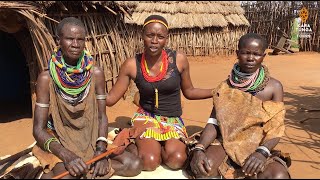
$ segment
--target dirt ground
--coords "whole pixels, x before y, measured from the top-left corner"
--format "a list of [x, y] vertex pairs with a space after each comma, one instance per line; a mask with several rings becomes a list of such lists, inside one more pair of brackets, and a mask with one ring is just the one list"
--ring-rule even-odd
[[[269, 69], [271, 75], [282, 82], [285, 93], [284, 97], [287, 111], [285, 120], [286, 126], [285, 135], [277, 147], [282, 150], [291, 154], [292, 162], [292, 166], [289, 168], [292, 178], [320, 178], [320, 111], [303, 112], [300, 108], [304, 108], [312, 110], [320, 109], [320, 53], [299, 53], [289, 55], [266, 56], [264, 63]], [[189, 57], [192, 81], [195, 87], [208, 88], [213, 88], [217, 86], [219, 82], [225, 79], [236, 61], [236, 57], [226, 57], [219, 56], [215, 57]], [[32, 134], [32, 118], [18, 118], [13, 121], [7, 122], [2, 122], [0, 117], [0, 136], [2, 137], [0, 143], [0, 156], [11, 154], [21, 151], [34, 142]], [[189, 134], [201, 130], [205, 125], [212, 107], [212, 99], [191, 101], [183, 98], [183, 116]], [[125, 100], [121, 100], [114, 106], [107, 109], [107, 113], [110, 127], [127, 127], [127, 124], [137, 107], [131, 103], [133, 99], [129, 97]], [[15, 110], [19, 113], [19, 108]]]

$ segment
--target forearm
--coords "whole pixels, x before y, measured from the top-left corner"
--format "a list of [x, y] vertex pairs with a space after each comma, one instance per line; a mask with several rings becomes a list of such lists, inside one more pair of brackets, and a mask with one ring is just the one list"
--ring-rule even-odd
[[262, 144], [260, 145], [267, 147], [270, 151], [279, 143], [280, 139], [281, 138], [274, 138], [266, 141]]
[[215, 140], [217, 136], [217, 132], [214, 125], [208, 123], [205, 127], [200, 137], [199, 143], [203, 145], [204, 145], [205, 149], [206, 148]]
[[[103, 137], [107, 138], [108, 130], [108, 122], [107, 117], [108, 116], [104, 115], [100, 118], [99, 119], [99, 124], [98, 137]], [[107, 146], [107, 142], [102, 141], [98, 141], [96, 145], [97, 147], [102, 148], [103, 152], [105, 150]]]
[[203, 99], [212, 98], [213, 94], [212, 96], [212, 90], [214, 89], [205, 89], [195, 88], [191, 88], [186, 90], [184, 91], [186, 92], [183, 92], [185, 97], [190, 100], [198, 100]]
[[42, 129], [34, 133], [34, 137], [37, 142], [38, 146], [45, 151], [46, 151], [50, 150], [52, 154], [56, 155], [57, 157], [63, 161], [65, 161], [64, 153], [67, 149], [62, 146], [59, 142], [53, 141], [50, 143], [46, 149], [45, 144], [50, 138], [57, 138], [48, 132], [46, 129]]
[[106, 101], [106, 106], [110, 107], [114, 105], [114, 103], [115, 105], [117, 101], [118, 102], [120, 98], [116, 98], [113, 93], [112, 90], [107, 94]]

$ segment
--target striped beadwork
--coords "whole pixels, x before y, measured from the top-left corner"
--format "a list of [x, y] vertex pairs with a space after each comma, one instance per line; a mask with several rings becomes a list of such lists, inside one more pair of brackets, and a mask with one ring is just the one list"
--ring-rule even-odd
[[270, 79], [267, 67], [263, 65], [253, 73], [249, 74], [250, 73], [246, 73], [240, 72], [240, 67], [238, 63], [236, 63], [233, 68], [229, 76], [228, 77], [228, 81], [231, 86], [245, 92], [248, 92], [254, 95], [260, 91], [264, 89]]
[[93, 59], [89, 52], [84, 50], [81, 57], [79, 59], [77, 65], [73, 67], [65, 63], [60, 49], [58, 50], [56, 49], [53, 54], [50, 60], [49, 61], [49, 65], [50, 75], [55, 83], [61, 90], [67, 94], [75, 97], [77, 96], [85, 90], [90, 82], [91, 82], [91, 78], [92, 74], [90, 70], [92, 67], [93, 63]]

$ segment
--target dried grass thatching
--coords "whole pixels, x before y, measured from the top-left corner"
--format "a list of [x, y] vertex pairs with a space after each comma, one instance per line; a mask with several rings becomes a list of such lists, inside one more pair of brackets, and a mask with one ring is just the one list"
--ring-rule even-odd
[[193, 56], [208, 56], [220, 54], [227, 55], [234, 54], [237, 47], [237, 43], [240, 37], [247, 32], [247, 30], [250, 25], [248, 21], [244, 15], [244, 11], [240, 5], [240, 2], [226, 1], [135, 1], [139, 3], [132, 7], [132, 19], [125, 18], [125, 22], [131, 26], [128, 26], [129, 32], [129, 43], [130, 47], [134, 47], [138, 53], [143, 50], [141, 35], [136, 32], [141, 32], [142, 26], [145, 19], [152, 14], [162, 15], [168, 21], [169, 27], [169, 38], [168, 47], [177, 50], [183, 51], [185, 54]]
[[198, 27], [202, 29], [206, 27], [226, 27], [229, 23], [235, 26], [251, 26], [247, 20], [244, 16], [244, 11], [240, 5], [240, 2], [220, 1], [159, 1], [155, 2], [151, 1], [142, 1], [137, 4], [133, 11], [132, 19], [125, 19], [127, 23], [132, 24], [143, 25], [144, 19], [153, 14], [157, 14], [162, 16], [166, 18], [169, 24], [169, 28], [189, 28]]
[[56, 32], [56, 27], [59, 21], [65, 17], [72, 16], [76, 17], [82, 20], [85, 24], [87, 33], [86, 38], [86, 47], [91, 53], [96, 61], [95, 64], [103, 69], [107, 83], [107, 90], [109, 90], [114, 84], [119, 72], [120, 66], [127, 57], [132, 56], [132, 53], [126, 45], [126, 31], [123, 17], [131, 18], [129, 7], [135, 6], [135, 4], [127, 1], [122, 2], [106, 1], [15, 1], [2, 1], [0, 4], [0, 30], [13, 34], [19, 43], [26, 58], [26, 62], [30, 73], [30, 86], [34, 102], [35, 83], [39, 73], [47, 67], [47, 62], [50, 57], [53, 50], [56, 46], [55, 37]]

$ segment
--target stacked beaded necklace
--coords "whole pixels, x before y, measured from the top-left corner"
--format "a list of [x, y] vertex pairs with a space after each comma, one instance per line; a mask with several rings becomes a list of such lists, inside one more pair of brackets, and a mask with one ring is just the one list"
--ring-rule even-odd
[[270, 78], [269, 73], [267, 67], [263, 65], [253, 73], [246, 73], [240, 72], [240, 67], [238, 63], [236, 63], [233, 68], [230, 75], [229, 76], [228, 81], [231, 86], [240, 90], [251, 93], [252, 95], [256, 95], [259, 91], [263, 90], [267, 84]]
[[89, 52], [85, 50], [83, 51], [82, 55], [79, 59], [76, 66], [71, 66], [65, 63], [64, 58], [63, 60], [61, 49], [55, 49], [49, 61], [49, 66], [50, 74], [55, 83], [58, 87], [60, 89], [68, 95], [75, 97], [77, 96], [87, 88], [91, 80], [92, 74], [90, 70], [93, 64], [93, 59]]
[[[153, 77], [149, 75], [149, 69], [147, 65], [147, 63], [145, 57], [145, 53], [142, 54], [141, 65], [142, 73], [145, 80], [150, 83], [156, 82], [162, 80], [165, 76], [167, 72], [168, 66], [168, 56], [165, 50], [162, 50], [162, 54], [161, 55], [162, 57], [161, 62], [162, 60], [161, 65], [160, 72], [157, 76]], [[155, 94], [155, 106], [157, 109], [159, 105], [158, 102], [158, 88], [154, 88]]]

